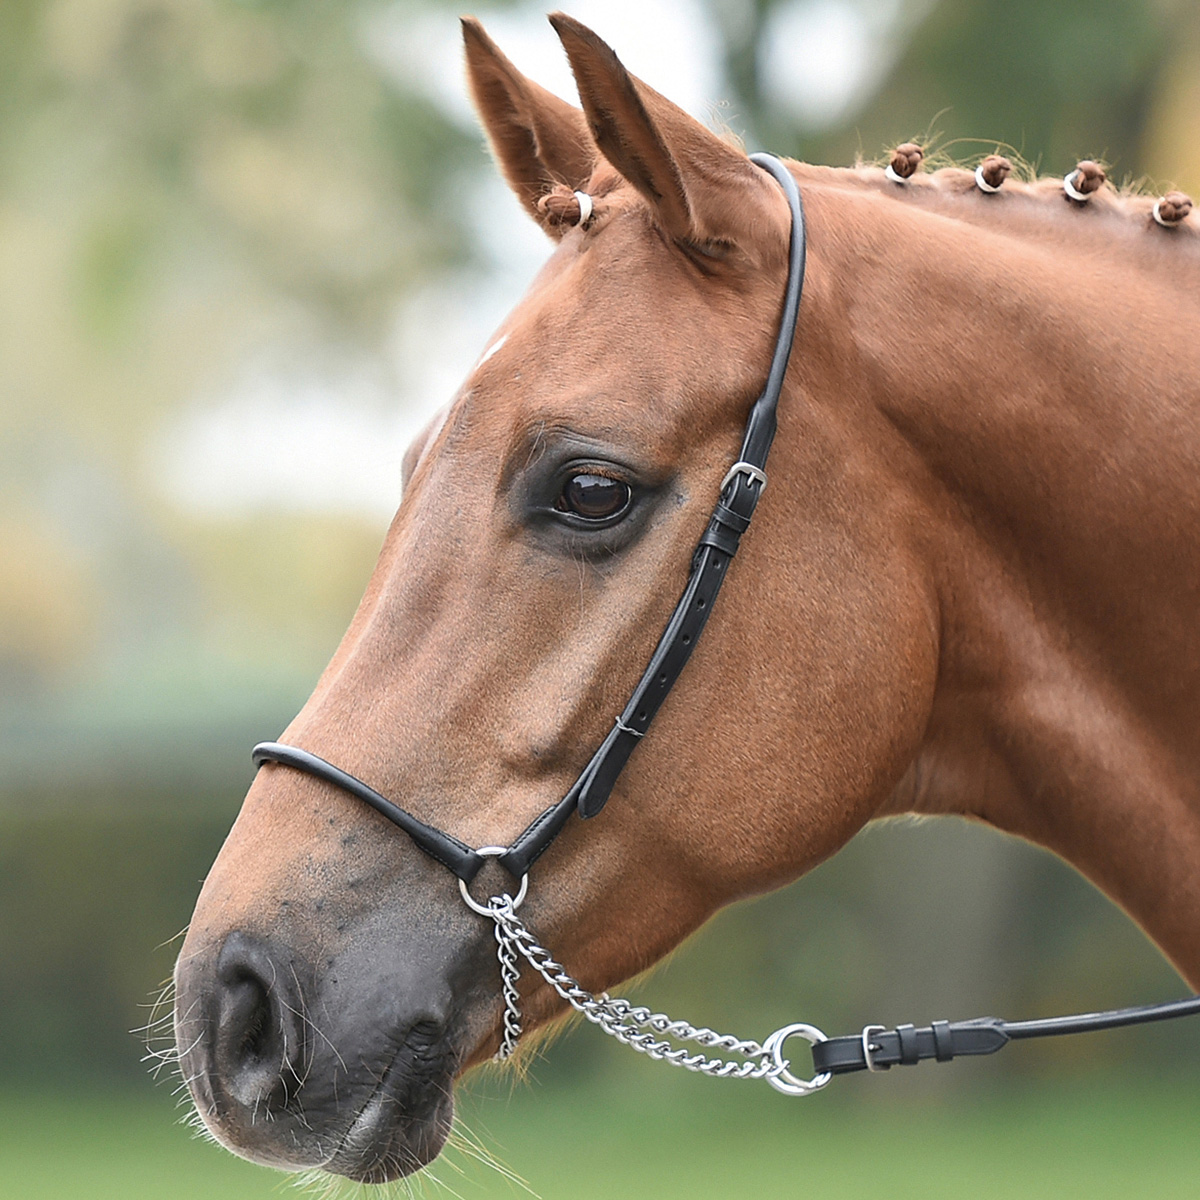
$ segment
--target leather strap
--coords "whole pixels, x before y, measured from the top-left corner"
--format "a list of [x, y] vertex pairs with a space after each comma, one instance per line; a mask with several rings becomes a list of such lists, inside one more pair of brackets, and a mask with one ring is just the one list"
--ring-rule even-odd
[[[685, 590], [629, 702], [602, 743], [565, 796], [540, 814], [497, 860], [516, 878], [523, 878], [577, 810], [586, 819], [602, 810], [615, 782], [693, 652], [766, 484], [764, 466], [776, 430], [776, 412], [795, 332], [804, 275], [805, 233], [801, 200], [794, 180], [780, 161], [768, 155], [753, 155], [751, 160], [774, 176], [786, 194], [792, 217], [789, 271], [778, 335], [766, 384], [748, 419], [740, 460], [727, 476], [713, 514], [695, 552]], [[812, 1050], [816, 1073], [838, 1074], [994, 1053], [1013, 1040], [1085, 1032], [1200, 1014], [1200, 994], [1165, 1004], [1024, 1022], [1006, 1022], [993, 1017], [955, 1023], [940, 1020], [923, 1029], [904, 1024], [891, 1031], [870, 1026], [860, 1034], [819, 1041]], [[469, 885], [486, 859], [460, 840], [416, 818], [359, 779], [309, 752], [271, 741], [253, 748], [254, 763], [274, 762], [308, 773], [350, 793], [402, 828], [421, 849]]]
[[421, 821], [355, 777], [316, 755], [295, 747], [273, 742], [263, 742], [253, 748], [252, 757], [256, 767], [268, 762], [278, 763], [314, 776], [341, 788], [370, 806], [405, 831], [419, 848], [452, 871], [459, 878], [469, 885], [486, 860], [470, 847], [451, 835]]
[[1200, 1014], [1200, 994], [1162, 1004], [1012, 1023], [992, 1016], [954, 1023], [938, 1021], [923, 1029], [901, 1024], [897, 1029], [830, 1038], [811, 1047], [814, 1065], [817, 1073], [844, 1074], [871, 1069], [885, 1070], [895, 1065], [912, 1065], [930, 1059], [945, 1063], [957, 1057], [995, 1054], [1011, 1041], [1112, 1029]]
[[[791, 215], [788, 273], [777, 337], [766, 382], [748, 417], [740, 459], [727, 476], [713, 514], [693, 556], [687, 584], [646, 669], [622, 713], [566, 795], [535, 818], [497, 861], [519, 880], [548, 847], [576, 809], [584, 819], [600, 813], [618, 777], [685, 666], [707, 622], [729, 566], [761, 496], [766, 477], [763, 470], [776, 429], [776, 413], [795, 334], [804, 277], [805, 257], [805, 225], [798, 187], [782, 162], [771, 155], [755, 154], [750, 159], [773, 176], [785, 193]], [[253, 748], [254, 763], [276, 762], [318, 777], [355, 795], [409, 834], [416, 845], [469, 885], [486, 860], [461, 841], [415, 817], [354, 776], [314, 754], [278, 743], [264, 742]]]
[[766, 382], [749, 415], [739, 460], [728, 476], [713, 514], [693, 557], [688, 584], [655, 650], [621, 717], [583, 774], [578, 803], [581, 818], [592, 818], [602, 810], [620, 773], [687, 663], [707, 622], [741, 538], [749, 526], [765, 484], [764, 466], [776, 431], [778, 405], [794, 339], [805, 270], [806, 240], [802, 203], [796, 183], [782, 163], [771, 155], [752, 155], [752, 161], [773, 175], [787, 196], [792, 220], [788, 275], [779, 329]]

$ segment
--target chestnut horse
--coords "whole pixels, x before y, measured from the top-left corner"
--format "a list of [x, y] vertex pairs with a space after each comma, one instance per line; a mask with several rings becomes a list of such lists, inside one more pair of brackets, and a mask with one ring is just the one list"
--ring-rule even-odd
[[[601, 990], [650, 966], [727, 902], [789, 882], [834, 852], [870, 819], [901, 812], [966, 814], [1059, 853], [1134, 917], [1193, 985], [1200, 985], [1200, 538], [1200, 249], [1192, 229], [1155, 224], [1149, 201], [1102, 188], [1083, 204], [1049, 181], [985, 190], [968, 170], [947, 169], [900, 184], [880, 170], [790, 166], [808, 210], [809, 267], [766, 494], [705, 637], [597, 821], [571, 823], [535, 867], [522, 917], [586, 987]], [[283, 741], [325, 757], [471, 847], [506, 844], [570, 786], [628, 697], [674, 604], [770, 358], [787, 267], [789, 206], [772, 177], [640, 81], [584, 26], [554, 16], [583, 102], [580, 111], [523, 77], [471, 19], [463, 22], [470, 86], [501, 170], [558, 248], [447, 408], [407, 454], [403, 499], [351, 628]], [[374, 812], [328, 782], [270, 763], [259, 774], [204, 886], [177, 969], [176, 1029], [183, 1070], [203, 1120], [222, 1144], [259, 1162], [378, 1181], [417, 1169], [438, 1154], [450, 1126], [452, 1080], [497, 1050], [503, 1021], [492, 923], [464, 907], [454, 878]], [[560, 998], [527, 971], [520, 1002], [531, 1028], [562, 1015]], [[489, 863], [477, 888], [513, 886]]]

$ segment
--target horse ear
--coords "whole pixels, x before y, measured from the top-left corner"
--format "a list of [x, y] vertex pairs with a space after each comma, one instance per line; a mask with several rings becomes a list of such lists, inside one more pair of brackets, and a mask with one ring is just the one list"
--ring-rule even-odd
[[740, 152], [626, 70], [612, 49], [591, 30], [561, 12], [549, 16], [569, 58], [591, 133], [605, 159], [652, 204], [665, 230], [675, 239], [700, 244], [737, 240], [757, 214], [750, 197], [770, 195], [771, 181]]
[[[499, 49], [476, 19], [464, 16], [462, 23], [468, 77], [474, 103], [488, 136], [494, 154], [511, 187], [529, 213], [540, 221], [537, 201], [559, 183], [579, 190], [586, 186], [596, 162], [596, 151], [583, 112], [524, 76]], [[558, 237], [563, 231], [547, 223], [547, 231]]]

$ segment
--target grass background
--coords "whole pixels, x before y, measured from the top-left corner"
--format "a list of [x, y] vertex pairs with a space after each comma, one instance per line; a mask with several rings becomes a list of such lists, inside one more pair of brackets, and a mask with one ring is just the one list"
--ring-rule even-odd
[[[756, 1084], [663, 1076], [664, 1067], [648, 1063], [631, 1085], [515, 1085], [498, 1077], [477, 1082], [460, 1099], [461, 1118], [472, 1135], [544, 1200], [622, 1197], [685, 1198], [759, 1196], [938, 1198], [1193, 1198], [1200, 1194], [1200, 1093], [1188, 1079], [1172, 1078], [1127, 1090], [1108, 1075], [1050, 1084], [1034, 1080], [989, 1087], [977, 1063], [954, 1066], [965, 1073], [931, 1096], [898, 1098], [893, 1078], [836, 1080], [834, 1090], [797, 1102]], [[14, 1200], [152, 1200], [240, 1200], [301, 1195], [289, 1177], [242, 1162], [191, 1134], [164, 1085], [153, 1093], [135, 1090], [70, 1097], [6, 1094], [0, 1098], [0, 1197]], [[450, 1149], [421, 1181], [384, 1189], [335, 1188], [333, 1194], [511, 1197], [531, 1194], [460, 1147]], [[305, 1192], [320, 1195], [329, 1190], [315, 1184]]]

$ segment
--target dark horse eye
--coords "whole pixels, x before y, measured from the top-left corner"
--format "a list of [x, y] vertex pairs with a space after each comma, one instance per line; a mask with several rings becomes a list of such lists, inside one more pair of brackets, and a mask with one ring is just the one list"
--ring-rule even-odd
[[557, 510], [569, 513], [589, 521], [601, 521], [610, 519], [622, 513], [630, 505], [631, 491], [628, 485], [621, 481], [597, 474], [582, 473], [570, 477], [565, 484], [555, 506]]

